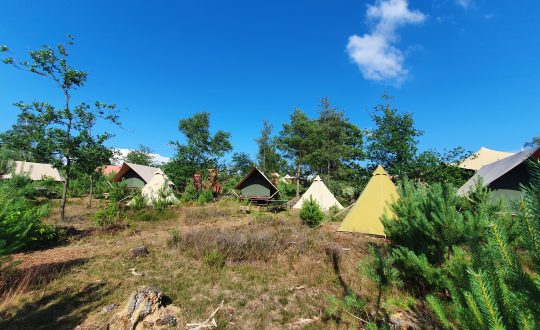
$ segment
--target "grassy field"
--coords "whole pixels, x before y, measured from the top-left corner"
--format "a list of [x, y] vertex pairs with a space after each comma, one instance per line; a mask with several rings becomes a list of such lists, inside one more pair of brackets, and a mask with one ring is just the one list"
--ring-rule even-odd
[[[80, 324], [89, 328], [104, 321], [110, 315], [99, 313], [103, 307], [114, 303], [123, 305], [130, 293], [142, 285], [156, 286], [180, 309], [178, 328], [185, 328], [186, 323], [202, 321], [224, 300], [224, 307], [215, 317], [220, 329], [282, 329], [295, 328], [318, 329], [322, 328], [335, 329], [362, 328], [356, 319], [345, 314], [339, 317], [329, 317], [325, 314], [330, 294], [341, 298], [350, 290], [373, 304], [377, 293], [372, 282], [359, 273], [357, 265], [366, 256], [369, 243], [386, 244], [383, 239], [336, 232], [338, 223], [326, 223], [318, 229], [311, 229], [301, 224], [297, 214], [291, 210], [276, 214], [253, 211], [244, 215], [235, 201], [226, 200], [204, 206], [172, 207], [161, 212], [150, 210], [128, 214], [127, 220], [130, 226], [106, 230], [97, 229], [92, 223], [92, 215], [100, 206], [97, 200], [93, 209], [85, 209], [83, 200], [73, 199], [66, 213], [70, 216], [71, 234], [68, 244], [40, 251], [34, 251], [12, 255], [19, 263], [17, 276], [4, 291], [0, 306], [0, 328], [27, 328], [52, 329], [73, 328]], [[408, 310], [417, 302], [413, 299], [395, 288], [384, 300], [384, 306], [390, 314]], [[150, 253], [145, 257], [129, 258], [129, 249], [142, 245], [146, 246]], [[58, 216], [53, 212], [46, 221], [53, 224]], [[131, 274], [131, 267], [145, 274], [137, 277]], [[314, 320], [304, 324], [301, 319]]]

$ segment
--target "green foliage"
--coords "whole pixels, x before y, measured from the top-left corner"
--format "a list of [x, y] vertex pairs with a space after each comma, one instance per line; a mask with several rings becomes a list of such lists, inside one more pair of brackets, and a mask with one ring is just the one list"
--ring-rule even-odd
[[128, 190], [127, 185], [128, 184], [123, 181], [119, 182], [115, 182], [111, 183], [109, 193], [109, 199], [113, 202], [119, 202], [124, 200], [130, 193], [129, 188]]
[[300, 210], [299, 215], [303, 222], [310, 227], [314, 228], [320, 225], [324, 218], [324, 214], [320, 206], [317, 201], [310, 196], [310, 198], [304, 202]]
[[[471, 194], [463, 199], [447, 193], [445, 187], [435, 185], [424, 189], [405, 187], [401, 199], [393, 208], [397, 214], [393, 224], [389, 218], [384, 220], [385, 227], [396, 239], [393, 254], [396, 262], [403, 271], [404, 277], [410, 285], [423, 286], [429, 294], [426, 301], [445, 329], [535, 329], [539, 326], [537, 317], [540, 313], [540, 260], [538, 253], [540, 230], [540, 166], [534, 163], [531, 173], [531, 184], [522, 188], [523, 198], [516, 206], [514, 221], [518, 223], [518, 228], [512, 227], [511, 218], [500, 215], [500, 206], [488, 204], [488, 191], [479, 187]], [[406, 232], [397, 235], [398, 228]]]
[[11, 130], [1, 135], [2, 144], [6, 144], [13, 150], [20, 150], [25, 155], [51, 162], [64, 170], [65, 181], [60, 208], [61, 221], [65, 219], [65, 208], [69, 186], [69, 181], [74, 177], [73, 166], [78, 164], [82, 168], [86, 164], [93, 165], [95, 150], [102, 149], [103, 143], [112, 136], [108, 133], [94, 135], [93, 129], [99, 120], [115, 124], [119, 124], [116, 106], [102, 103], [98, 101], [91, 105], [83, 102], [74, 106], [71, 103], [73, 91], [85, 85], [88, 74], [71, 66], [68, 61], [69, 57], [68, 49], [73, 45], [73, 37], [69, 36], [67, 44], [61, 44], [54, 47], [44, 46], [39, 49], [29, 52], [30, 59], [26, 61], [17, 61], [11, 58], [4, 59], [4, 63], [49, 79], [60, 89], [64, 97], [64, 102], [56, 107], [49, 103], [34, 101], [30, 103], [19, 102], [14, 105], [20, 110], [16, 123]]
[[399, 114], [397, 109], [393, 108], [391, 101], [392, 97], [385, 93], [382, 98], [385, 104], [377, 105], [371, 117], [377, 127], [369, 132], [367, 149], [368, 157], [373, 166], [380, 165], [384, 167], [387, 172], [402, 179], [414, 168], [414, 161], [417, 150], [418, 138], [424, 133], [415, 128], [412, 113]]
[[146, 208], [147, 206], [147, 201], [145, 197], [140, 190], [137, 190], [133, 195], [133, 197], [129, 204], [130, 207], [135, 210], [141, 210]]
[[62, 242], [65, 237], [64, 232], [52, 226], [42, 223], [41, 219], [49, 213], [49, 209], [48, 204], [39, 205], [29, 200], [26, 196], [30, 194], [34, 191], [35, 186], [28, 178], [16, 176], [9, 180], [4, 180], [0, 182], [0, 257], [8, 253], [21, 249], [42, 247]]
[[307, 158], [306, 162], [314, 173], [325, 174], [326, 181], [345, 179], [349, 177], [351, 170], [355, 170], [358, 166], [357, 162], [364, 158], [363, 145], [363, 136], [362, 132], [356, 125], [352, 124], [342, 111], [331, 105], [327, 97], [323, 97], [320, 101], [320, 106], [319, 116], [314, 123], [314, 130], [312, 140], [313, 144], [312, 149]]
[[407, 282], [414, 283], [416, 288], [421, 291], [429, 290], [444, 291], [447, 287], [448, 279], [448, 270], [456, 271], [450, 276], [464, 278], [467, 261], [463, 254], [462, 245], [472, 250], [478, 249], [478, 244], [482, 241], [486, 228], [486, 218], [498, 214], [499, 208], [488, 203], [488, 195], [479, 188], [473, 193], [475, 197], [468, 200], [458, 197], [454, 188], [448, 184], [434, 184], [426, 187], [416, 185], [409, 181], [405, 181], [401, 188], [399, 201], [391, 206], [395, 215], [393, 218], [383, 217], [382, 221], [385, 227], [385, 232], [392, 240], [395, 245], [393, 252], [397, 266], [401, 269]]
[[291, 183], [286, 183], [279, 181], [277, 187], [279, 192], [279, 196], [282, 198], [288, 199], [294, 197], [295, 193], [295, 185]]
[[345, 313], [356, 318], [357, 318], [357, 315], [361, 315], [365, 313], [367, 302], [350, 291], [343, 299], [339, 299], [336, 297], [331, 295], [327, 297], [328, 305], [325, 311], [328, 316], [335, 317], [342, 313]]
[[170, 246], [174, 246], [178, 244], [181, 240], [181, 232], [177, 229], [171, 229], [169, 232], [170, 237], [169, 240], [169, 244]]
[[194, 183], [192, 179], [190, 179], [187, 184], [184, 192], [181, 197], [181, 201], [186, 203], [190, 202], [197, 201], [199, 197], [199, 194], [196, 189], [194, 185]]
[[154, 209], [159, 210], [163, 210], [167, 208], [169, 206], [174, 204], [173, 201], [175, 201], [173, 193], [171, 189], [170, 190], [169, 182], [164, 182], [163, 186], [158, 190], [157, 196], [156, 198], [152, 200], [152, 205]]
[[113, 202], [108, 203], [106, 207], [98, 211], [94, 215], [94, 223], [98, 226], [104, 228], [108, 228], [113, 227], [121, 223], [125, 218], [125, 212], [119, 207], [117, 203], [113, 201]]
[[209, 189], [205, 189], [199, 194], [198, 201], [199, 204], [203, 205], [207, 203], [209, 203], [213, 201], [213, 195], [211, 190]]
[[250, 156], [246, 153], [241, 152], [239, 153], [234, 153], [232, 157], [232, 163], [230, 168], [230, 172], [234, 175], [235, 174], [243, 175], [249, 171], [254, 165], [254, 162], [251, 160]]
[[260, 137], [255, 140], [258, 146], [257, 159], [257, 164], [259, 169], [264, 173], [274, 173], [272, 172], [282, 173], [286, 166], [286, 164], [277, 150], [276, 140], [272, 135], [273, 126], [266, 119], [263, 123], [263, 129], [261, 130]]
[[400, 279], [398, 270], [393, 265], [394, 260], [393, 257], [382, 252], [380, 248], [374, 245], [369, 245], [369, 251], [370, 257], [367, 262], [361, 263], [359, 265], [359, 271], [364, 274], [365, 274], [376, 284], [378, 292], [376, 304], [377, 308], [377, 313], [380, 309], [381, 301], [383, 293], [392, 287], [399, 286], [402, 284]]
[[152, 151], [150, 148], [143, 145], [139, 145], [138, 149], [132, 150], [126, 155], [125, 162], [132, 163], [147, 166], [155, 166], [154, 161], [153, 163], [153, 158], [151, 155]]
[[212, 135], [210, 132], [210, 114], [206, 112], [194, 114], [192, 117], [180, 120], [179, 125], [180, 132], [185, 136], [186, 142], [170, 141], [176, 148], [176, 154], [171, 161], [164, 166], [164, 170], [178, 188], [185, 186], [187, 181], [198, 171], [209, 168], [220, 168], [219, 160], [226, 153], [232, 150], [232, 146], [230, 140], [230, 133], [221, 130]]
[[207, 251], [204, 253], [203, 260], [204, 264], [210, 267], [217, 268], [224, 268], [226, 259], [224, 255], [222, 254], [217, 250], [210, 250], [212, 251]]
[[[290, 159], [295, 164], [296, 170], [296, 177], [299, 178], [302, 170], [302, 166], [305, 162], [312, 149], [312, 140], [314, 133], [314, 122], [308, 118], [306, 114], [301, 109], [295, 109], [293, 113], [290, 117], [290, 123], [285, 123], [276, 140], [276, 142], [280, 150], [282, 150], [286, 158]], [[297, 183], [296, 195], [299, 196], [299, 191], [298, 180]]]

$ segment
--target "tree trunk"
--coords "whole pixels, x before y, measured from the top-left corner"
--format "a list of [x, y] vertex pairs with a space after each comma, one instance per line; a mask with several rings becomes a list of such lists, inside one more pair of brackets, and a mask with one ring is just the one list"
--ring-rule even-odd
[[61, 222], [65, 222], [65, 208], [67, 200], [67, 193], [69, 185], [70, 171], [71, 160], [68, 157], [66, 165], [66, 175], [63, 187], [62, 197], [60, 207], [60, 218]]
[[299, 161], [297, 165], [296, 182], [296, 198], [299, 198], [299, 190], [300, 186], [299, 181], [300, 179], [301, 165]]
[[382, 293], [382, 285], [379, 284], [378, 288], [377, 305], [377, 313], [379, 313], [381, 299]]
[[89, 180], [90, 180], [90, 184], [89, 199], [87, 204], [87, 208], [91, 208], [92, 206], [93, 188], [93, 179], [92, 175], [90, 175]]
[[329, 183], [330, 180], [330, 169], [331, 167], [330, 160], [327, 160], [327, 179]]

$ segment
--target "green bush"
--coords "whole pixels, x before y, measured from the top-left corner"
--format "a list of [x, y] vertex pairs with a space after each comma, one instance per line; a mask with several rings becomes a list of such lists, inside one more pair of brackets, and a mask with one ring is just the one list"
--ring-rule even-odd
[[213, 195], [211, 190], [209, 189], [204, 189], [200, 194], [198, 198], [198, 203], [202, 205], [213, 201]]
[[217, 250], [212, 250], [210, 251], [206, 251], [203, 257], [203, 260], [204, 264], [210, 267], [217, 268], [223, 268], [225, 264], [225, 256], [222, 254]]
[[451, 277], [466, 277], [466, 268], [469, 262], [467, 257], [463, 256], [463, 247], [467, 250], [474, 251], [478, 250], [485, 239], [486, 231], [489, 224], [486, 219], [491, 218], [506, 221], [500, 213], [500, 206], [490, 204], [487, 191], [479, 186], [469, 198], [464, 198], [457, 196], [455, 188], [447, 184], [435, 184], [428, 186], [418, 186], [411, 182], [405, 182], [402, 187], [399, 201], [391, 206], [394, 213], [394, 217], [383, 216], [382, 221], [385, 227], [385, 232], [391, 239], [394, 245], [393, 254], [396, 264], [400, 269], [406, 282], [423, 294], [430, 291], [445, 292]]
[[304, 202], [300, 210], [299, 215], [303, 222], [310, 227], [314, 228], [320, 225], [324, 218], [324, 214], [319, 204], [310, 196], [310, 198]]
[[128, 184], [123, 181], [119, 182], [114, 182], [112, 183], [108, 192], [109, 194], [109, 199], [114, 202], [118, 202], [124, 200], [130, 193], [129, 188], [128, 190], [127, 185]]
[[294, 197], [296, 193], [296, 185], [292, 183], [289, 183], [279, 182], [277, 187], [281, 198], [286, 198], [286, 199]]
[[121, 223], [125, 217], [124, 211], [114, 201], [107, 204], [105, 208], [98, 211], [94, 214], [94, 222], [97, 226], [105, 228], [109, 228]]
[[20, 249], [29, 248], [36, 248], [61, 243], [65, 238], [65, 232], [53, 226], [47, 225], [41, 222], [41, 218], [45, 217], [49, 212], [48, 204], [44, 204], [40, 205], [35, 202], [30, 201], [26, 196], [31, 195], [35, 190], [35, 184], [31, 182], [28, 178], [15, 176], [14, 178], [8, 180], [0, 181], [0, 256]]
[[427, 296], [428, 303], [444, 328], [465, 329], [538, 329], [540, 325], [538, 317], [540, 311], [540, 166], [536, 164], [532, 165], [532, 177], [531, 184], [522, 188], [524, 195], [515, 210], [516, 215], [515, 219], [519, 226], [515, 240], [509, 235], [508, 226], [499, 218], [493, 215], [482, 218], [486, 229], [482, 238], [475, 249], [468, 249], [470, 262], [465, 268], [465, 275], [455, 277], [449, 272], [448, 288], [450, 295], [442, 296], [442, 300], [434, 295]]
[[128, 203], [129, 207], [135, 210], [141, 210], [146, 208], [147, 206], [147, 201], [140, 190], [137, 190], [133, 195], [133, 197], [129, 204]]
[[176, 229], [171, 229], [169, 232], [170, 236], [169, 241], [169, 245], [171, 246], [175, 246], [180, 243], [181, 239], [181, 234], [180, 230]]
[[195, 188], [193, 181], [193, 180], [190, 179], [187, 184], [184, 192], [181, 197], [181, 201], [186, 203], [188, 202], [197, 201], [199, 196], [199, 194]]

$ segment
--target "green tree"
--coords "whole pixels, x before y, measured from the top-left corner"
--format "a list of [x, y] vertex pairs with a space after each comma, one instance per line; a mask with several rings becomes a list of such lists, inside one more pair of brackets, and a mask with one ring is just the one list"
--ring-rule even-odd
[[342, 111], [331, 105], [327, 97], [323, 97], [320, 101], [320, 110], [318, 119], [315, 122], [315, 133], [312, 139], [314, 142], [313, 151], [310, 153], [307, 162], [315, 173], [326, 173], [326, 178], [328, 183], [333, 176], [337, 179], [342, 175], [350, 179], [350, 169], [357, 170], [357, 162], [363, 159], [362, 140], [362, 133], [360, 129], [349, 121]]
[[244, 175], [254, 166], [254, 162], [253, 162], [248, 154], [243, 152], [238, 152], [240, 153], [234, 153], [232, 157], [232, 164], [230, 171], [234, 174], [239, 174]]
[[[73, 37], [69, 36], [66, 45], [60, 44], [54, 48], [47, 46], [29, 52], [29, 61], [16, 61], [11, 57], [4, 58], [3, 62], [25, 71], [50, 79], [61, 91], [64, 98], [64, 105], [56, 107], [49, 103], [35, 101], [29, 104], [21, 102], [14, 104], [20, 110], [17, 123], [26, 125], [30, 127], [29, 131], [34, 132], [41, 129], [44, 133], [43, 139], [53, 155], [57, 166], [62, 166], [65, 174], [65, 178], [60, 206], [60, 220], [65, 221], [65, 209], [70, 180], [73, 178], [72, 167], [74, 163], [86, 161], [80, 157], [79, 150], [85, 145], [94, 141], [104, 141], [112, 136], [107, 133], [95, 135], [91, 131], [99, 119], [119, 125], [118, 117], [115, 105], [110, 105], [97, 101], [92, 105], [83, 102], [73, 106], [71, 101], [73, 92], [77, 89], [85, 85], [87, 78], [87, 73], [71, 66], [68, 61], [68, 48], [73, 45]], [[8, 49], [4, 46], [0, 50], [7, 53]]]
[[459, 167], [459, 163], [461, 162], [471, 154], [460, 147], [455, 148], [441, 153], [434, 150], [428, 150], [421, 153], [414, 159], [414, 165], [408, 173], [409, 178], [419, 182], [431, 184], [432, 183], [443, 182], [451, 184], [455, 187], [459, 187], [465, 183], [470, 178], [471, 174], [466, 170]]
[[89, 186], [87, 207], [89, 208], [92, 206], [94, 182], [102, 176], [102, 172], [97, 169], [101, 166], [109, 163], [114, 154], [112, 150], [104, 146], [102, 139], [93, 140], [91, 136], [85, 144], [81, 144], [79, 149], [77, 151], [77, 157], [78, 161], [74, 164], [73, 172], [78, 176], [86, 176], [88, 179]]
[[279, 173], [283, 170], [286, 165], [280, 154], [277, 151], [276, 142], [272, 135], [273, 126], [266, 120], [263, 123], [263, 129], [261, 130], [260, 137], [255, 140], [258, 146], [257, 161], [259, 169], [263, 172], [267, 174], [275, 172]]
[[185, 142], [172, 141], [171, 143], [176, 149], [176, 154], [170, 162], [165, 165], [165, 170], [177, 187], [183, 187], [191, 176], [198, 171], [209, 168], [220, 168], [220, 158], [233, 149], [230, 140], [230, 133], [219, 130], [215, 134], [211, 134], [210, 129], [210, 114], [206, 112], [194, 114], [192, 117], [180, 120], [179, 125], [179, 130], [185, 137]]
[[491, 216], [481, 219], [485, 224], [485, 238], [479, 242], [479, 248], [471, 251], [470, 262], [466, 269], [466, 277], [454, 277], [449, 274], [450, 280], [448, 284], [450, 295], [443, 298], [443, 302], [433, 294], [427, 297], [428, 303], [446, 329], [538, 329], [540, 310], [540, 231], [540, 166], [531, 163], [532, 168], [532, 179], [530, 185], [522, 186], [523, 198], [516, 206], [514, 219], [519, 225], [514, 236], [499, 217]]
[[151, 156], [152, 150], [148, 147], [143, 145], [139, 145], [137, 149], [129, 151], [125, 159], [126, 162], [147, 166], [155, 166], [152, 155]]
[[371, 117], [376, 126], [373, 130], [370, 130], [368, 137], [367, 156], [372, 166], [381, 165], [391, 174], [396, 176], [401, 179], [407, 176], [414, 169], [417, 150], [418, 138], [424, 133], [415, 128], [412, 113], [406, 113], [400, 114], [397, 109], [393, 107], [391, 102], [392, 97], [385, 93], [382, 97], [385, 104], [377, 105]]
[[2, 145], [10, 150], [14, 159], [41, 163], [55, 163], [54, 152], [55, 147], [52, 140], [47, 137], [46, 127], [46, 123], [32, 121], [32, 124], [29, 124], [29, 119], [21, 116], [19, 116], [16, 123], [12, 127], [12, 128], [0, 134], [0, 141]]
[[277, 139], [278, 147], [284, 152], [285, 156], [291, 160], [294, 164], [296, 169], [296, 197], [299, 198], [300, 184], [300, 177], [302, 173], [302, 167], [305, 163], [313, 149], [313, 136], [315, 132], [315, 125], [314, 121], [309, 119], [303, 111], [297, 108], [290, 117], [290, 123], [285, 123]]
[[393, 265], [394, 260], [391, 255], [388, 255], [382, 252], [380, 248], [374, 245], [369, 245], [369, 251], [370, 257], [367, 263], [360, 263], [359, 266], [360, 271], [366, 274], [377, 286], [377, 296], [376, 303], [377, 313], [379, 312], [383, 293], [393, 287], [402, 285], [402, 283], [399, 277], [399, 272]]

